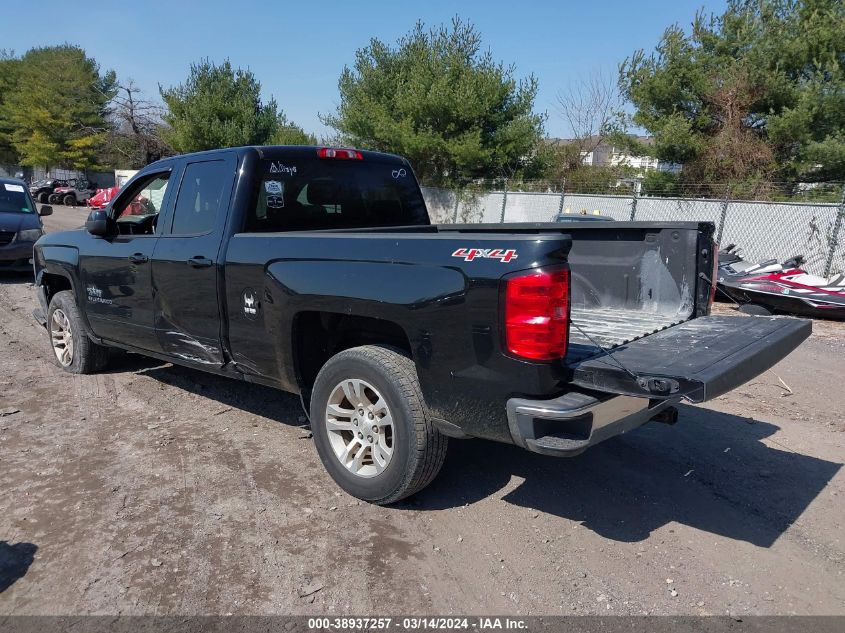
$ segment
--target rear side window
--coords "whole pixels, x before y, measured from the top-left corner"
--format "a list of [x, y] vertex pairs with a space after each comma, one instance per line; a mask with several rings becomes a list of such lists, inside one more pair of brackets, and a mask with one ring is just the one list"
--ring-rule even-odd
[[230, 180], [225, 161], [221, 160], [187, 164], [176, 202], [171, 233], [175, 235], [193, 235], [209, 233], [214, 227], [223, 202], [222, 198], [224, 187]]
[[312, 159], [263, 161], [255, 207], [246, 219], [245, 230], [249, 232], [264, 232], [414, 225], [429, 225], [426, 208], [416, 181], [408, 168], [402, 164], [369, 161], [320, 159], [316, 157]]

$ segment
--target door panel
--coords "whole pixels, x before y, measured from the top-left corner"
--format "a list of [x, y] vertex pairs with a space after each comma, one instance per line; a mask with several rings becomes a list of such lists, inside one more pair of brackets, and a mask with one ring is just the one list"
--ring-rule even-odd
[[151, 236], [121, 236], [111, 241], [99, 240], [98, 248], [93, 255], [80, 255], [80, 266], [84, 286], [82, 290], [86, 302], [85, 309], [92, 329], [97, 336], [154, 351], [160, 349], [154, 329], [151, 273], [149, 260], [153, 252], [156, 238]]
[[189, 162], [185, 166], [174, 208], [171, 225], [158, 241], [152, 259], [152, 279], [156, 290], [155, 321], [156, 335], [164, 352], [194, 363], [221, 365], [225, 362], [221, 346], [221, 325], [218, 290], [220, 272], [219, 249], [236, 170], [235, 154], [227, 154], [212, 160]]
[[92, 330], [97, 336], [152, 351], [160, 351], [160, 346], [154, 329], [153, 292], [151, 272], [151, 260], [157, 240], [157, 224], [160, 217], [165, 217], [170, 198], [168, 191], [170, 168], [140, 176], [127, 186], [113, 202], [111, 212], [120, 233], [109, 239], [91, 237], [91, 244], [80, 257], [80, 270], [84, 286], [81, 293]]

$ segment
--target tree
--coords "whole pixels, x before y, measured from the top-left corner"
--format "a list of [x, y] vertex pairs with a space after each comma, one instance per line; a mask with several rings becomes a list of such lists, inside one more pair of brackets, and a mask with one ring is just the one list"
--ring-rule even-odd
[[228, 60], [219, 66], [206, 59], [191, 66], [190, 75], [185, 83], [169, 89], [160, 88], [160, 93], [168, 109], [163, 118], [170, 128], [163, 132], [164, 139], [178, 152], [183, 153], [217, 148], [266, 144], [277, 130], [280, 118], [276, 101], [271, 98], [266, 104], [262, 102], [260, 94], [261, 84], [249, 70], [234, 69]]
[[620, 69], [620, 88], [636, 109], [632, 122], [645, 129], [656, 139], [652, 151], [661, 159], [685, 163], [682, 179], [749, 183], [773, 178], [810, 181], [845, 178], [845, 5], [839, 0], [730, 0], [726, 11], [720, 17], [697, 15], [689, 34], [676, 25], [667, 28], [655, 52], [647, 57], [641, 50], [625, 60]]
[[303, 129], [292, 122], [287, 122], [282, 114], [279, 124], [270, 141], [274, 145], [316, 145], [318, 142], [316, 136], [310, 133], [305, 132]]
[[110, 162], [117, 166], [138, 169], [173, 152], [162, 137], [164, 109], [162, 105], [144, 99], [140, 90], [131, 79], [117, 86], [117, 93], [112, 102], [112, 111], [111, 116], [112, 128], [107, 146], [110, 157]]
[[644, 196], [675, 197], [682, 197], [685, 193], [689, 194], [698, 195], [697, 191], [692, 192], [686, 191], [680, 186], [679, 179], [679, 174], [670, 171], [648, 170], [642, 178], [640, 194]]
[[607, 188], [626, 171], [620, 167], [584, 165], [584, 158], [612, 139], [623, 123], [622, 101], [616, 81], [598, 72], [572, 82], [567, 88], [558, 92], [556, 99], [556, 109], [571, 131], [571, 139], [546, 139], [535, 152], [533, 166], [527, 170], [527, 176], [540, 178], [551, 183], [566, 183], [567, 190], [596, 192]]
[[114, 95], [115, 76], [113, 70], [100, 75], [98, 64], [79, 47], [67, 45], [32, 49], [13, 65], [15, 70], [15, 84], [0, 99], [0, 127], [9, 131], [10, 145], [22, 165], [43, 166], [59, 165], [83, 169], [94, 166], [108, 129], [107, 118], [109, 102]]
[[324, 122], [337, 130], [345, 141], [358, 147], [398, 153], [409, 158], [420, 177], [430, 184], [452, 184], [467, 178], [511, 177], [518, 174], [529, 161], [542, 135], [543, 117], [532, 112], [538, 84], [534, 76], [518, 81], [514, 78], [514, 67], [495, 62], [490, 52], [481, 52], [481, 37], [472, 25], [455, 18], [450, 28], [443, 26], [427, 31], [420, 22], [393, 47], [373, 38], [369, 45], [357, 51], [354, 66], [344, 68], [339, 80], [340, 103], [335, 113], [323, 117]]
[[595, 151], [617, 128], [622, 112], [622, 99], [614, 79], [599, 72], [571, 83], [567, 89], [558, 92], [556, 99], [558, 112], [571, 129], [573, 143], [579, 151], [579, 158]]
[[17, 87], [20, 60], [15, 57], [13, 53], [4, 49], [0, 51], [0, 162], [8, 164], [17, 163], [19, 158], [12, 143], [12, 133], [13, 129], [10, 122], [3, 117], [4, 105], [10, 94]]

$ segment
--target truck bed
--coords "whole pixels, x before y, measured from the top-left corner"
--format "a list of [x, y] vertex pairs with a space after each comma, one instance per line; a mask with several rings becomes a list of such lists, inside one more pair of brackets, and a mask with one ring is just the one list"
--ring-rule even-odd
[[568, 258], [572, 273], [572, 298], [570, 340], [566, 363], [576, 362], [602, 353], [600, 348], [613, 349], [661, 331], [700, 315], [695, 312], [695, 293], [701, 293], [703, 283], [698, 277], [698, 253], [708, 246], [713, 227], [706, 223], [653, 223], [647, 222], [591, 223], [586, 222], [569, 224], [437, 225], [436, 232], [444, 234], [452, 233], [497, 234], [506, 231], [510, 234], [561, 233], [572, 238]]

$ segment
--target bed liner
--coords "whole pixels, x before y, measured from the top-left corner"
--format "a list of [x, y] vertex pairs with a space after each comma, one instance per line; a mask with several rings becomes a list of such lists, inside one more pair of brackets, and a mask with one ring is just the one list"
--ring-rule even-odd
[[599, 347], [609, 350], [676, 325], [687, 319], [680, 315], [654, 314], [637, 309], [614, 307], [577, 308], [573, 307], [571, 311], [570, 345], [566, 360], [570, 362], [580, 360], [603, 353]]

